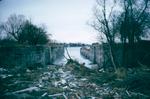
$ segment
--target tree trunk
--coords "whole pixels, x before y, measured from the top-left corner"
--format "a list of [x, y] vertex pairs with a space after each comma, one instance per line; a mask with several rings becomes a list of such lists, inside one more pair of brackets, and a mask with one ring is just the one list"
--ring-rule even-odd
[[115, 64], [117, 64], [115, 60], [114, 52], [113, 49], [114, 51], [113, 47], [114, 49], [113, 44], [109, 43], [109, 50], [111, 61], [115, 71], [115, 73], [117, 69], [117, 65]]
[[122, 62], [121, 64], [124, 68], [126, 65], [126, 59], [127, 47], [126, 38], [124, 38], [124, 40], [122, 42], [123, 46], [122, 47]]

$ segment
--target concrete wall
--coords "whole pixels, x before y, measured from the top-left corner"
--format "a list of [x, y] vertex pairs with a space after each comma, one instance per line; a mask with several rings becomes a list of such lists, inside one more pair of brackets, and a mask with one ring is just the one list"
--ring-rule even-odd
[[64, 46], [62, 45], [58, 45], [56, 46], [52, 46], [51, 49], [51, 54], [52, 52], [51, 57], [51, 61], [53, 62], [58, 58], [62, 57], [64, 53]]
[[12, 46], [8, 47], [10, 46], [5, 47], [7, 46], [0, 47], [0, 65], [9, 66], [16, 66], [20, 65], [25, 66], [37, 64], [45, 65], [47, 64], [51, 64], [57, 57], [61, 56], [64, 51], [63, 46], [64, 45], [50, 46], [47, 45], [43, 46]]
[[[89, 47], [83, 47], [80, 49], [80, 53], [85, 57], [90, 60], [94, 63], [96, 63], [101, 67], [105, 67], [103, 68], [111, 66], [111, 63], [109, 49], [108, 44], [100, 44], [102, 45], [96, 44], [94, 44]], [[134, 57], [131, 57], [131, 52], [132, 52], [130, 48], [128, 47], [131, 47], [127, 45], [127, 47], [125, 55], [126, 59], [125, 60], [125, 65], [128, 67], [132, 66], [130, 64], [138, 65], [138, 61], [139, 61], [143, 64], [148, 65], [146, 66], [150, 66], [150, 60], [149, 62], [150, 56], [150, 41], [142, 41], [140, 42], [135, 44], [134, 48], [133, 48], [134, 50], [133, 55], [134, 53]], [[121, 65], [122, 63], [123, 58], [122, 54], [123, 48], [122, 50], [123, 46], [121, 44], [117, 44], [116, 46], [115, 44], [115, 58], [118, 64]]]
[[102, 45], [93, 45], [89, 47], [82, 47], [80, 50], [81, 55], [82, 55], [86, 58], [88, 59], [94, 63], [96, 63], [100, 66], [102, 66], [104, 62], [104, 53], [103, 55], [104, 51]]

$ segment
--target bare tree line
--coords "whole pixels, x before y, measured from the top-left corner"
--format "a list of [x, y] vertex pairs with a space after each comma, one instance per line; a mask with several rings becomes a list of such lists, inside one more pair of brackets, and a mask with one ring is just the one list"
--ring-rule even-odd
[[40, 26], [34, 25], [31, 21], [31, 20], [26, 19], [24, 15], [18, 15], [14, 14], [10, 16], [7, 21], [1, 24], [0, 23], [1, 39], [5, 39], [14, 41], [18, 43], [19, 44], [27, 44], [31, 45], [44, 44], [48, 43], [49, 40], [47, 32], [44, 26]]
[[[149, 0], [111, 0], [112, 2], [112, 4], [110, 4], [110, 0], [96, 0], [96, 6], [94, 10], [94, 15], [95, 19], [94, 20], [91, 24], [92, 27], [100, 33], [100, 34], [105, 36], [107, 40], [109, 46], [110, 52], [111, 61], [115, 71], [120, 65], [123, 66], [124, 66], [124, 62], [125, 58], [124, 54], [126, 53], [126, 48], [127, 50], [126, 44], [128, 44], [132, 50], [131, 54], [133, 54], [134, 48], [134, 44], [139, 41], [140, 41], [142, 36], [146, 36], [149, 32], [150, 24], [150, 4]], [[117, 63], [116, 58], [115, 60], [114, 51], [115, 53], [114, 47], [116, 43], [116, 38], [119, 38], [121, 43], [123, 44], [123, 57], [122, 64]]]

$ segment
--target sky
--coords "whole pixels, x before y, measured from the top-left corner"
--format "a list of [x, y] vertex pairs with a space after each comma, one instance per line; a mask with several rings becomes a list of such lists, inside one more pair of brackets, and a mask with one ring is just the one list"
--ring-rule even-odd
[[28, 18], [35, 24], [39, 25], [44, 24], [47, 28], [48, 33], [52, 34], [52, 38], [58, 41], [59, 42], [67, 42], [65, 43], [74, 42], [89, 43], [89, 44], [93, 43], [97, 41], [96, 36], [97, 34], [95, 30], [87, 24], [90, 19], [92, 18], [93, 14], [93, 13], [92, 9], [95, 3], [95, 0], [2, 0], [0, 3], [0, 22], [2, 22], [6, 21], [8, 17], [12, 14], [15, 14], [20, 15], [20, 14], [24, 15]]

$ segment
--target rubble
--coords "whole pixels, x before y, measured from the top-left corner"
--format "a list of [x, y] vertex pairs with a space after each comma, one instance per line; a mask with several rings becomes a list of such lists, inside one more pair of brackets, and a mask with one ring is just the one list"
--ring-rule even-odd
[[132, 97], [132, 96], [131, 92], [127, 91], [124, 89], [114, 88], [109, 85], [109, 83], [104, 83], [100, 85], [96, 83], [91, 81], [90, 77], [94, 78], [96, 76], [91, 76], [92, 73], [95, 73], [89, 69], [87, 74], [82, 73], [83, 71], [88, 69], [83, 67], [82, 68], [81, 70], [75, 70], [73, 66], [70, 64], [68, 64], [64, 66], [59, 66], [51, 65], [47, 67], [36, 69], [38, 70], [25, 70], [27, 71], [23, 73], [11, 74], [7, 74], [9, 72], [5, 72], [7, 73], [2, 75], [14, 75], [10, 79], [0, 76], [1, 77], [3, 90], [0, 90], [2, 94], [1, 95], [0, 97], [4, 98], [8, 98], [12, 95], [17, 98], [18, 97], [26, 97], [24, 98], [33, 97], [30, 99], [35, 99], [37, 98], [42, 99], [54, 97], [57, 99], [57, 98], [66, 99], [102, 99], [105, 97], [112, 97], [115, 99], [119, 99], [124, 95], [123, 97]]

